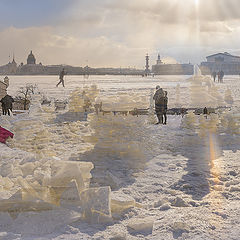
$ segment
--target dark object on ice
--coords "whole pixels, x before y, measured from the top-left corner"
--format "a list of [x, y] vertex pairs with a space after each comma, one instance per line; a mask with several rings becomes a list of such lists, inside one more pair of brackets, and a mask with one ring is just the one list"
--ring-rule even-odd
[[89, 112], [66, 112], [62, 114], [58, 114], [55, 120], [56, 123], [63, 123], [72, 122], [83, 121], [87, 121], [87, 119]]
[[203, 111], [203, 115], [204, 114], [206, 119], [207, 119], [208, 111], [207, 107], [204, 107]]
[[205, 107], [203, 110], [203, 114], [208, 114], [208, 109]]
[[9, 137], [13, 138], [14, 134], [4, 128], [0, 127], [0, 142], [2, 143], [6, 143], [7, 138]]
[[235, 171], [231, 170], [230, 172], [229, 170], [229, 175], [233, 176], [237, 176], [239, 174]]
[[63, 68], [59, 75], [60, 82], [59, 80], [59, 82], [56, 86], [57, 88], [59, 84], [62, 83], [63, 87], [65, 87], [64, 84], [64, 79], [63, 79], [66, 74], [65, 70], [63, 69], [65, 68]]
[[41, 103], [41, 105], [46, 105], [50, 106], [51, 105], [51, 101], [47, 99], [43, 99]]
[[102, 102], [99, 103], [94, 105], [95, 111], [98, 116], [98, 113], [102, 111]]
[[129, 114], [134, 115], [132, 116], [137, 116], [138, 117], [140, 115], [148, 115], [148, 109], [140, 109], [134, 108], [134, 110], [130, 111], [129, 110]]
[[[216, 113], [215, 110], [215, 108], [208, 108], [204, 107], [206, 108], [191, 108], [188, 110], [194, 110], [194, 114], [198, 115], [205, 114], [206, 115], [207, 114]], [[217, 107], [216, 110], [218, 109]]]
[[10, 109], [12, 113], [12, 105], [14, 101], [14, 100], [11, 96], [7, 94], [5, 97], [3, 97], [0, 101], [2, 104], [2, 109], [3, 115], [7, 115], [7, 113], [10, 117]]
[[55, 111], [61, 110], [65, 110], [68, 103], [66, 100], [64, 101], [57, 100], [54, 102], [55, 106]]

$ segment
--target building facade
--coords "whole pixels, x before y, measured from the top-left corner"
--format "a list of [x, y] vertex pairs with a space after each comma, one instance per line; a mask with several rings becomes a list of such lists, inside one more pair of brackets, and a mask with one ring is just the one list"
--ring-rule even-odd
[[5, 65], [1, 66], [0, 67], [0, 74], [5, 75], [12, 75], [16, 74], [17, 70], [17, 62], [16, 64], [14, 57], [11, 63], [9, 60], [9, 63]]
[[235, 75], [240, 73], [240, 57], [232, 55], [226, 52], [222, 53], [219, 53], [211, 55], [206, 57], [207, 61], [201, 63], [200, 67], [202, 74], [207, 75], [209, 75], [213, 73], [214, 72], [218, 72], [222, 70], [224, 73], [225, 74], [231, 75]]
[[160, 57], [160, 54], [158, 54], [157, 60], [155, 65], [152, 65], [152, 73], [156, 75], [193, 75], [194, 71], [194, 68], [192, 64], [167, 64], [163, 63], [163, 62]]
[[36, 62], [36, 59], [32, 52], [32, 50], [28, 56], [27, 61], [28, 66], [30, 64], [34, 64], [35, 66]]

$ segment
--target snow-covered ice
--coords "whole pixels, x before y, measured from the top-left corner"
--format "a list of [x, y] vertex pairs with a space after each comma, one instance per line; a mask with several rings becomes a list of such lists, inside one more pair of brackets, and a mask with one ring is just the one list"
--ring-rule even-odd
[[[0, 116], [0, 125], [15, 133], [14, 139], [0, 145], [0, 239], [150, 239], [239, 239], [240, 233], [240, 161], [240, 80], [238, 76], [225, 76], [224, 83], [214, 83], [208, 77], [196, 76], [191, 78], [184, 76], [159, 76], [143, 78], [136, 76], [90, 76], [87, 84], [82, 76], [66, 76], [66, 88], [56, 88], [57, 76], [10, 76], [9, 95], [16, 95], [19, 87], [27, 83], [37, 84], [40, 93], [33, 96], [30, 111], [16, 116]], [[157, 84], [168, 91], [169, 107], [218, 106], [228, 106], [205, 118], [191, 113], [185, 116], [169, 115], [167, 125], [154, 125], [153, 103], [150, 99]], [[150, 116], [115, 115], [106, 112], [110, 110], [121, 111], [150, 107]], [[84, 113], [86, 104], [102, 102], [106, 114], [95, 115], [93, 106], [86, 117]], [[43, 95], [53, 103], [57, 101], [68, 103], [66, 109], [56, 110], [54, 104], [49, 106], [40, 104]]]

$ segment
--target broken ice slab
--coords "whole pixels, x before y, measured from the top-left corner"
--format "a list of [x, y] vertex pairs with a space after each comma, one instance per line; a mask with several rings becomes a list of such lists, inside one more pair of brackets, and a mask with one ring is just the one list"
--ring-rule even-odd
[[67, 187], [68, 184], [73, 180], [75, 180], [77, 184], [78, 190], [79, 192], [89, 186], [90, 180], [92, 176], [90, 172], [94, 167], [92, 163], [90, 162], [65, 161], [49, 161], [51, 168], [51, 178], [47, 177], [43, 179], [43, 186], [56, 187]]
[[[78, 192], [80, 192], [85, 189], [89, 186], [91, 176], [90, 172], [93, 167], [93, 164], [89, 162], [80, 162], [66, 161], [68, 162], [60, 161], [48, 161], [42, 166], [44, 170], [45, 165], [48, 165], [51, 170], [49, 174], [45, 174], [42, 182], [34, 181], [36, 182], [29, 181], [21, 177], [17, 178], [19, 185], [22, 187], [23, 197], [24, 200], [28, 200], [34, 198], [40, 199], [46, 202], [52, 203], [57, 205], [61, 204], [60, 203], [61, 194], [69, 188], [68, 184], [74, 180], [76, 184]], [[40, 171], [40, 169], [37, 170]]]
[[111, 220], [110, 198], [110, 194], [111, 190], [109, 186], [105, 187], [95, 188], [90, 188], [85, 190], [80, 193], [82, 212], [83, 219], [89, 222], [94, 223], [110, 222]]
[[49, 203], [44, 202], [40, 201], [32, 202], [34, 201], [24, 201], [21, 199], [7, 199], [3, 200], [0, 200], [0, 212], [8, 212], [11, 217], [15, 219], [18, 215], [19, 213], [26, 212], [37, 212], [53, 210], [55, 207], [55, 206]]
[[62, 194], [60, 198], [60, 205], [61, 207], [77, 211], [81, 211], [80, 210], [79, 208], [81, 204], [80, 199], [80, 198], [77, 186], [76, 181], [71, 181], [73, 182], [70, 182], [65, 190]]
[[3, 189], [8, 190], [9, 190], [14, 187], [14, 184], [12, 180], [8, 177], [4, 177], [0, 176], [0, 185]]
[[141, 233], [145, 235], [151, 234], [153, 229], [154, 219], [151, 217], [147, 217], [143, 218], [134, 218], [130, 219], [130, 220], [127, 226], [129, 232], [134, 234], [138, 233]]
[[111, 192], [111, 210], [114, 215], [123, 213], [124, 211], [130, 208], [135, 207], [136, 201], [135, 203], [135, 199], [130, 196], [123, 193], [124, 192], [119, 192], [117, 191], [115, 192]]

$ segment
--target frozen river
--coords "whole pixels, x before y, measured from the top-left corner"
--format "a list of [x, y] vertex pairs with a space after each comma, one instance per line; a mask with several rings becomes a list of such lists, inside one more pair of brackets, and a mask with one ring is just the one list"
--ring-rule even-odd
[[[68, 99], [70, 112], [55, 112], [53, 108], [40, 105], [41, 95], [33, 96], [33, 105], [29, 113], [10, 117], [0, 117], [0, 125], [12, 131], [15, 135], [13, 140], [6, 145], [0, 144], [0, 239], [77, 239], [223, 239], [239, 240], [240, 230], [239, 212], [240, 200], [240, 138], [239, 134], [240, 118], [240, 76], [226, 76], [223, 83], [214, 83], [208, 78], [188, 79], [192, 76], [159, 76], [142, 78], [138, 76], [90, 76], [87, 80], [80, 76], [66, 76], [65, 83], [66, 87], [56, 87], [58, 76], [10, 76], [9, 95], [16, 96], [20, 87], [30, 84], [37, 84], [39, 91], [50, 99]], [[228, 106], [229, 108], [207, 118], [190, 113], [183, 118], [179, 116], [169, 116], [167, 125], [154, 125], [155, 116], [121, 116], [89, 114], [88, 121], [69, 121], [63, 116], [79, 111], [82, 103], [81, 93], [83, 86], [91, 99], [98, 99], [106, 110], [130, 110], [136, 107], [149, 107], [151, 91], [155, 90], [156, 85], [160, 85], [163, 89], [168, 91], [169, 107], [181, 106], [186, 107], [201, 104]], [[54, 190], [53, 184], [63, 184], [75, 170], [69, 166], [79, 162], [93, 164], [95, 168], [91, 172], [90, 188], [104, 188], [104, 195], [94, 195], [81, 205], [81, 210], [62, 204], [48, 210], [34, 211], [22, 206], [15, 210], [16, 215], [9, 213], [4, 204], [19, 190], [23, 191], [22, 200], [39, 202], [39, 198], [52, 204], [58, 197], [49, 198], [47, 192], [39, 191], [47, 186]], [[97, 209], [95, 217], [103, 213], [112, 220], [107, 223], [99, 220], [99, 224], [89, 223], [80, 212], [90, 206], [92, 210]], [[86, 167], [83, 180], [87, 182], [91, 167]], [[112, 193], [104, 199], [106, 192], [106, 186], [110, 186]], [[113, 200], [123, 205], [117, 211]], [[89, 91], [92, 84], [98, 87]], [[94, 215], [86, 219], [93, 221]], [[108, 199], [113, 199], [110, 205]], [[8, 208], [13, 209], [11, 203]], [[84, 191], [78, 189], [80, 194]]]

